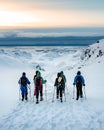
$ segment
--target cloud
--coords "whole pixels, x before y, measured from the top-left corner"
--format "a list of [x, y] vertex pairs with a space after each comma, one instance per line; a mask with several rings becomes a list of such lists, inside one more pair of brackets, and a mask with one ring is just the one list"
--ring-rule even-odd
[[55, 37], [70, 36], [104, 36], [104, 28], [53, 28], [55, 29], [49, 28], [51, 29], [28, 29], [14, 30], [0, 31], [0, 38], [16, 38], [19, 37], [17, 38], [25, 37], [23, 38], [27, 37], [29, 38], [44, 37]]

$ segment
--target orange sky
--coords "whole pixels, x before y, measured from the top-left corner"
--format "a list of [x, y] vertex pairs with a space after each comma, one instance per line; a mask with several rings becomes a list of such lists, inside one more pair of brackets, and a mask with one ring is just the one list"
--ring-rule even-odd
[[[50, 1], [50, 0], [48, 2], [44, 0], [42, 4], [42, 0], [38, 0], [41, 2], [37, 2], [36, 0], [18, 0], [18, 2], [14, 0], [1, 0], [0, 3], [0, 28], [29, 28], [31, 27], [36, 28], [55, 27], [82, 27], [93, 26], [97, 27], [104, 26], [104, 19], [103, 14], [104, 16], [104, 10], [100, 10], [96, 9], [97, 4], [97, 2], [95, 7], [91, 9], [91, 6], [90, 8], [88, 3], [88, 7], [84, 6], [86, 7], [85, 9], [83, 8], [80, 9], [81, 5], [81, 3], [77, 6], [76, 7], [77, 3], [67, 3], [67, 0], [65, 0], [66, 2], [55, 3]], [[82, 1], [80, 0], [79, 0], [80, 2]], [[72, 0], [74, 1], [76, 0]]]

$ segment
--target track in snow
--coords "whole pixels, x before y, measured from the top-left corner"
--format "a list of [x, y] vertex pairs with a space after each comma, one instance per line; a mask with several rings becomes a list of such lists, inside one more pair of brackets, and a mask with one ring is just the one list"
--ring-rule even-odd
[[97, 112], [89, 103], [87, 98], [87, 100], [83, 99], [81, 101], [81, 99], [77, 101], [70, 98], [71, 97], [67, 95], [67, 101], [62, 103], [59, 101], [55, 100], [55, 101], [53, 104], [51, 101], [51, 96], [47, 101], [45, 100], [43, 101], [38, 104], [34, 104], [36, 103], [32, 100], [27, 102], [25, 100], [24, 102], [20, 101], [15, 108], [11, 113], [4, 117], [0, 123], [0, 130], [42, 130], [103, 130], [104, 128], [104, 120], [103, 122], [104, 117], [104, 113], [102, 112]]

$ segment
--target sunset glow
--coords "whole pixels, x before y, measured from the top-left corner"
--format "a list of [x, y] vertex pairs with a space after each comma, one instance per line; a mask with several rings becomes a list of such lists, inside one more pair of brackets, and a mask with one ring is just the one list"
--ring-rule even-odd
[[42, 22], [43, 21], [36, 16], [33, 17], [31, 14], [22, 13], [20, 12], [6, 11], [0, 11], [0, 18], [1, 16], [0, 22], [0, 26], [27, 26], [25, 25], [30, 24]]
[[[0, 1], [0, 28], [4, 28], [13, 27], [17, 28], [19, 27], [28, 28], [30, 27], [37, 28], [60, 27], [88, 27], [86, 26], [92, 27], [90, 26], [99, 27], [104, 26], [104, 19], [103, 15], [104, 13], [104, 9], [102, 8], [102, 4], [100, 4], [100, 5], [95, 2], [95, 6], [91, 3], [86, 2], [84, 3], [80, 0], [77, 3], [75, 0], [71, 1], [59, 2], [54, 2], [50, 1], [50, 0], [45, 3], [45, 0], [38, 2], [35, 0], [30, 0], [30, 2], [26, 0], [21, 1], [11, 0], [3, 0], [5, 1]], [[82, 5], [85, 4], [87, 5], [83, 7]]]

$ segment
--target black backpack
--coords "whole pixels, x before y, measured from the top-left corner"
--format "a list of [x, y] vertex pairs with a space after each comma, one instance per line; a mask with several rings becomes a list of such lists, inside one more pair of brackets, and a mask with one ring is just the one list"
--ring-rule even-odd
[[76, 85], [82, 85], [82, 80], [80, 76], [78, 76], [76, 81]]
[[21, 84], [22, 86], [26, 86], [27, 85], [26, 80], [26, 78], [25, 77], [21, 77]]

